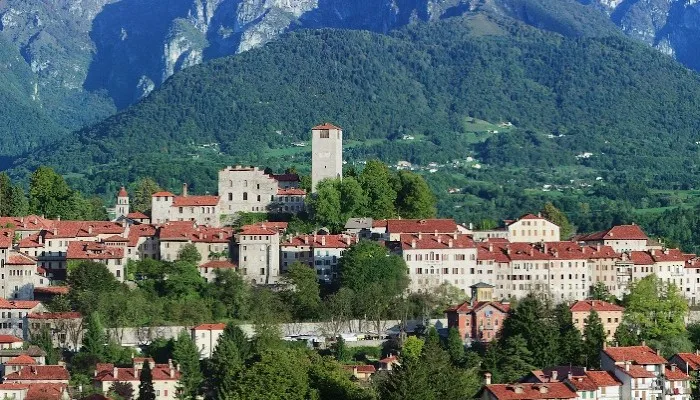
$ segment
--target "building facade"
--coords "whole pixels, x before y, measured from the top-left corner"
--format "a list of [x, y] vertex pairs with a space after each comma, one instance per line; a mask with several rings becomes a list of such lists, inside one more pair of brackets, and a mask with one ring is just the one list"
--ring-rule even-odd
[[326, 123], [312, 128], [312, 192], [315, 191], [319, 182], [324, 179], [342, 179], [343, 164], [342, 155], [343, 133], [342, 129], [329, 123]]

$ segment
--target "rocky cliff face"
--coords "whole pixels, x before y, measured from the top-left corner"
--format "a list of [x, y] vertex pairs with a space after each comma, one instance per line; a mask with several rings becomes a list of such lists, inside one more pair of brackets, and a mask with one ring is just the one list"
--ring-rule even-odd
[[[67, 98], [75, 98], [75, 111], [66, 116], [68, 126], [78, 125], [98, 116], [113, 111], [109, 102], [121, 109], [143, 97], [177, 71], [210, 59], [242, 52], [261, 45], [290, 30], [308, 28], [364, 29], [383, 33], [418, 20], [431, 20], [457, 15], [479, 7], [498, 7], [533, 25], [557, 25], [565, 35], [567, 22], [538, 18], [529, 3], [539, 3], [537, 10], [548, 7], [542, 0], [52, 0], [0, 0], [0, 33], [17, 46], [26, 62], [36, 75], [37, 87], [36, 99], [50, 106]], [[688, 65], [700, 69], [700, 57], [693, 51], [700, 48], [700, 7], [695, 0], [577, 0], [582, 3], [598, 7], [628, 34], [673, 55]], [[79, 115], [86, 104], [96, 110], [96, 116]]]

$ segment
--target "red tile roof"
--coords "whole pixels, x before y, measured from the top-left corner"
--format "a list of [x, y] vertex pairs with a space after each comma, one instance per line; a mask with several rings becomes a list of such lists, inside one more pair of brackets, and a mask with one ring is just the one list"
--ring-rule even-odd
[[508, 313], [510, 309], [510, 304], [493, 301], [490, 302], [488, 301], [477, 302], [472, 309], [470, 301], [465, 301], [465, 302], [452, 306], [445, 311], [447, 312], [468, 313], [472, 313], [473, 311], [477, 311], [489, 305], [504, 313]]
[[70, 379], [70, 375], [68, 371], [64, 366], [52, 365], [39, 365], [35, 366], [26, 366], [19, 370], [4, 377], [5, 381], [22, 381], [29, 380], [27, 381], [38, 380], [58, 380], [67, 381]]
[[105, 242], [129, 242], [129, 239], [119, 235], [114, 235], [103, 239], [102, 241]]
[[575, 376], [567, 381], [578, 391], [595, 391], [599, 387], [593, 380], [586, 376]]
[[308, 193], [303, 189], [293, 188], [285, 189], [279, 188], [281, 189], [278, 189], [277, 195], [281, 196], [285, 195], [298, 196], [304, 196]]
[[454, 234], [450, 235], [438, 234], [400, 234], [400, 245], [403, 250], [422, 249], [447, 249], [451, 248], [460, 249], [464, 249], [466, 248], [473, 249], [477, 246], [470, 236], [463, 234]]
[[29, 386], [27, 394], [24, 400], [57, 400], [61, 399], [63, 394], [67, 389], [67, 385], [63, 383], [53, 383], [49, 384], [45, 383], [32, 383], [27, 386]]
[[379, 360], [381, 361], [378, 362], [386, 364], [393, 363], [398, 361], [398, 359], [396, 356], [392, 355]]
[[71, 241], [69, 244], [66, 255], [66, 259], [102, 260], [107, 259], [120, 259], [124, 258], [124, 249], [115, 247], [108, 246], [102, 243], [93, 242]]
[[[488, 391], [496, 398], [500, 400], [521, 400], [560, 399], [565, 399], [576, 398], [578, 395], [565, 384], [560, 382], [554, 382], [550, 383], [528, 383], [506, 384], [497, 384], [484, 386], [484, 390]], [[516, 392], [517, 388], [521, 388], [520, 393]]]
[[387, 227], [387, 232], [396, 234], [397, 233], [435, 233], [437, 230], [437, 233], [449, 234], [458, 232], [457, 223], [452, 219], [425, 219], [421, 220], [415, 219], [390, 219], [386, 221]]
[[675, 356], [679, 357], [682, 360], [687, 364], [689, 369], [694, 370], [699, 370], [700, 368], [700, 355], [695, 353], [677, 353]]
[[149, 219], [151, 218], [147, 215], [141, 212], [132, 212], [128, 214], [127, 213], [127, 218], [136, 220], [143, 219]]
[[9, 360], [5, 362], [5, 365], [36, 365], [37, 363], [35, 359], [30, 356], [26, 354], [22, 354]]
[[19, 252], [11, 252], [8, 257], [6, 264], [11, 265], [36, 265], [37, 261], [34, 258]]
[[8, 300], [0, 298], [0, 309], [15, 309], [30, 310], [40, 305], [40, 301], [28, 300]]
[[607, 230], [586, 235], [579, 237], [579, 240], [584, 241], [614, 240], [648, 240], [648, 238], [639, 225], [623, 225], [615, 226]]
[[281, 246], [289, 246], [302, 247], [307, 246], [313, 248], [349, 248], [352, 244], [357, 243], [357, 239], [349, 235], [298, 235], [290, 238], [281, 244]]
[[271, 177], [279, 182], [299, 182], [300, 180], [299, 175], [297, 174], [272, 174]]
[[[112, 364], [100, 364], [100, 369], [96, 368], [97, 374], [93, 379], [96, 381], [139, 381], [141, 372], [141, 368], [135, 369], [134, 367], [116, 368], [117, 376], [114, 375], [115, 369]], [[179, 380], [180, 376], [180, 372], [173, 367], [171, 376], [171, 368], [166, 364], [156, 364], [152, 371], [153, 381], [164, 381]], [[137, 362], [138, 358], [133, 360]]]
[[323, 124], [313, 127], [312, 130], [325, 130], [338, 129], [342, 129], [328, 122], [323, 123]]
[[31, 216], [19, 217], [0, 217], [0, 226], [14, 226], [16, 230], [25, 231], [38, 231], [42, 229], [46, 229], [52, 226], [53, 221], [45, 219], [35, 215], [29, 215]]
[[129, 241], [128, 246], [133, 247], [138, 245], [140, 239], [144, 237], [153, 237], [156, 235], [157, 231], [156, 227], [150, 224], [139, 224], [130, 226], [128, 237], [129, 237]]
[[596, 312], [611, 311], [616, 311], [623, 312], [625, 307], [623, 307], [600, 300], [582, 300], [577, 302], [570, 306], [571, 312], [589, 312], [594, 309]]
[[83, 318], [81, 314], [77, 312], [58, 312], [54, 313], [50, 312], [44, 312], [40, 313], [32, 313], [28, 314], [27, 319], [39, 319], [43, 320], [56, 319], [78, 319]]
[[376, 372], [376, 368], [372, 365], [344, 365], [342, 366], [346, 371], [353, 372], [356, 368], [358, 373], [360, 373], [371, 374]]
[[651, 371], [647, 371], [643, 365], [629, 365], [629, 370], [627, 370], [627, 367], [622, 365], [617, 365], [616, 368], [622, 372], [633, 378], [654, 378], [655, 374]]
[[24, 341], [22, 339], [12, 335], [0, 335], [0, 343], [5, 344], [16, 343], [20, 343]]
[[229, 227], [218, 228], [203, 226], [197, 226], [191, 221], [184, 221], [180, 222], [168, 222], [160, 227], [158, 235], [160, 240], [179, 241], [186, 241], [208, 243], [229, 243], [233, 234], [233, 229]]
[[223, 269], [233, 269], [237, 268], [237, 266], [231, 262], [226, 260], [222, 261], [213, 260], [199, 266], [199, 268]]
[[122, 235], [125, 229], [120, 223], [103, 221], [54, 221], [53, 226], [49, 229], [41, 232], [44, 237], [44, 241], [54, 238], [94, 237], [101, 235]]
[[195, 196], [190, 195], [186, 196], [176, 196], [173, 202], [173, 206], [178, 207], [204, 206], [217, 206], [219, 202], [219, 196], [203, 195], [205, 196]]
[[254, 225], [246, 225], [240, 228], [238, 235], [260, 235], [265, 236], [279, 234], [279, 230], [273, 227], [269, 227], [264, 224], [258, 224]]
[[653, 265], [654, 261], [650, 254], [644, 251], [632, 251], [628, 253], [629, 255], [629, 259], [636, 265]]
[[688, 256], [678, 249], [666, 249], [664, 250], [650, 250], [649, 252], [651, 255], [655, 262], [685, 262]]
[[191, 329], [195, 330], [224, 330], [226, 326], [226, 324], [222, 323], [211, 323], [207, 324], [201, 324]]
[[153, 194], [152, 193], [152, 197], [174, 197], [176, 196], [172, 193], [167, 191], [161, 191]]
[[612, 372], [606, 371], [587, 371], [586, 376], [590, 379], [599, 387], [617, 386], [621, 386], [622, 384], [614, 375]]
[[0, 229], [0, 248], [11, 248], [13, 244], [14, 238], [14, 230], [10, 229]]
[[636, 364], [644, 365], [653, 364], [665, 364], [666, 360], [661, 356], [657, 354], [654, 350], [647, 346], [628, 346], [626, 347], [608, 347], [603, 351], [607, 355], [615, 362], [631, 361]]
[[679, 368], [674, 365], [670, 366], [666, 366], [664, 374], [666, 379], [672, 381], [679, 381], [690, 380], [690, 377]]
[[119, 191], [117, 196], [120, 197], [128, 197], [128, 192], [126, 190], [124, 186], [122, 186]]

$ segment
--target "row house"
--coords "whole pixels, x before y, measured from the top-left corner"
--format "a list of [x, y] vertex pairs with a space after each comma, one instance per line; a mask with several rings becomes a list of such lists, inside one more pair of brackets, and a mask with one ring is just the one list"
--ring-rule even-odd
[[7, 399], [18, 400], [70, 400], [71, 398], [67, 384], [59, 383], [29, 383], [25, 384], [11, 383], [2, 383], [0, 386], [0, 397]]
[[[150, 358], [134, 358], [130, 367], [118, 367], [113, 364], [97, 364], [94, 371], [93, 384], [96, 389], [104, 393], [109, 392], [110, 386], [116, 382], [130, 383], [135, 388], [139, 387], [141, 374], [143, 370], [144, 363], [148, 363], [151, 369], [153, 386], [156, 400], [163, 400], [174, 399], [178, 397], [178, 385], [181, 375], [179, 368], [173, 364], [172, 360], [169, 360], [167, 364], [157, 364]], [[136, 390], [133, 395], [138, 396], [138, 391]]]
[[607, 336], [607, 341], [612, 341], [617, 329], [622, 321], [624, 311], [624, 307], [599, 300], [583, 300], [573, 303], [570, 307], [573, 323], [583, 335], [587, 319], [593, 310], [597, 313], [602, 323]]
[[471, 296], [470, 300], [451, 307], [445, 311], [447, 319], [448, 328], [453, 328], [457, 329], [463, 341], [469, 344], [475, 341], [480, 342], [490, 342], [496, 338], [510, 310], [510, 304], [493, 300], [493, 286], [483, 283], [479, 283], [471, 286]]
[[125, 235], [128, 239], [128, 245], [126, 251], [126, 256], [128, 260], [137, 261], [147, 259], [160, 259], [160, 242], [157, 233], [157, 228], [153, 225], [146, 223], [141, 224], [130, 225]]
[[35, 289], [48, 286], [50, 281], [45, 270], [37, 265], [37, 260], [34, 258], [13, 250], [10, 250], [6, 260], [2, 260], [2, 265], [0, 267], [0, 276], [2, 283], [0, 286], [0, 291], [3, 298], [10, 299], [33, 300]]
[[35, 361], [35, 365], [44, 365], [46, 360], [46, 352], [37, 346], [35, 345], [26, 345], [23, 343], [20, 347], [14, 348], [6, 348], [0, 349], [0, 364], [5, 364], [15, 359], [20, 358], [25, 360], [29, 357]]
[[3, 384], [7, 383], [24, 384], [33, 384], [37, 383], [50, 384], [68, 384], [71, 376], [65, 366], [59, 365], [29, 365], [3, 377]]
[[583, 367], [569, 366], [560, 366], [531, 372], [523, 381], [529, 383], [545, 383], [562, 382], [575, 392], [578, 400], [620, 400], [622, 383], [610, 371], [590, 371]]
[[166, 191], [154, 193], [151, 198], [151, 221], [156, 224], [163, 224], [167, 222], [180, 221], [193, 221], [200, 225], [206, 225], [217, 227], [221, 225], [220, 198], [219, 196], [206, 195], [198, 196], [188, 194], [187, 184], [183, 184], [182, 194], [178, 196]]
[[306, 192], [304, 189], [294, 188], [279, 188], [276, 194], [270, 207], [270, 211], [278, 213], [291, 213], [295, 214], [300, 213], [306, 210], [305, 200], [306, 202]]
[[337, 235], [315, 235], [302, 235], [291, 237], [287, 237], [280, 245], [280, 265], [283, 272], [286, 272], [290, 266], [296, 262], [302, 263], [314, 268], [320, 281], [329, 282], [339, 276], [338, 264], [340, 259], [345, 251], [351, 246], [357, 242], [357, 238], [350, 235], [343, 234]]
[[503, 384], [490, 384], [491, 376], [487, 372], [486, 384], [478, 394], [478, 398], [483, 400], [554, 400], [575, 399], [578, 397], [576, 392], [563, 382], [541, 383], [525, 383]]
[[8, 375], [20, 371], [26, 367], [40, 365], [35, 359], [30, 356], [26, 354], [22, 354], [12, 358], [3, 363], [2, 364], [2, 376]]
[[15, 233], [20, 240], [32, 235], [36, 234], [44, 230], [52, 229], [54, 221], [46, 219], [42, 217], [34, 215], [28, 215], [30, 216], [16, 217], [9, 216], [5, 217], [0, 217], [0, 226], [10, 229]]
[[644, 251], [648, 250], [649, 238], [637, 224], [630, 225], [621, 225], [615, 226], [607, 230], [586, 235], [577, 236], [576, 240], [592, 245], [600, 244], [604, 246], [611, 246], [615, 252], [620, 253], [634, 251]]
[[196, 247], [202, 258], [201, 265], [211, 260], [228, 259], [231, 255], [231, 243], [233, 236], [233, 229], [228, 227], [223, 227], [219, 228], [199, 225], [192, 221], [182, 221], [178, 222], [168, 222], [160, 226], [158, 233], [160, 259], [167, 261], [173, 261], [177, 260], [180, 250], [187, 244], [192, 244]]
[[217, 275], [217, 271], [231, 270], [233, 271], [237, 270], [237, 266], [231, 262], [227, 260], [212, 260], [198, 266], [199, 273], [206, 282], [215, 282]]
[[409, 290], [413, 292], [431, 291], [443, 284], [449, 284], [461, 289], [463, 293], [468, 293], [469, 287], [480, 281], [488, 283], [492, 281], [493, 274], [489, 273], [482, 275], [476, 273], [477, 263], [477, 247], [469, 235], [455, 233], [447, 234], [433, 233], [429, 234], [417, 233], [418, 234], [405, 233], [398, 236], [398, 241], [388, 243], [389, 248], [404, 259], [408, 268]]

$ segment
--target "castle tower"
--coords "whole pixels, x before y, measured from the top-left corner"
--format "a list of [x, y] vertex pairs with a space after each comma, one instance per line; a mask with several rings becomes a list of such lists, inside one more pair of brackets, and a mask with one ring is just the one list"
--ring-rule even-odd
[[123, 185], [117, 195], [117, 201], [115, 210], [116, 212], [116, 218], [129, 215], [129, 207], [129, 197], [127, 191]]
[[342, 178], [342, 129], [329, 123], [326, 123], [312, 128], [312, 192], [314, 192], [318, 183], [322, 180], [328, 178]]

